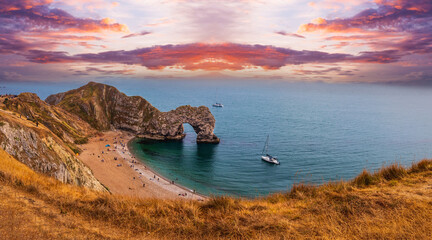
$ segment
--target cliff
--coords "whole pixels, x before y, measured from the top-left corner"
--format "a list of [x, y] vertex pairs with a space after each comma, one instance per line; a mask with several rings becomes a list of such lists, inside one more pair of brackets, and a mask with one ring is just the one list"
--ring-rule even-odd
[[0, 110], [0, 147], [12, 156], [28, 166], [35, 171], [54, 177], [62, 182], [90, 188], [101, 191], [106, 191], [102, 185], [93, 175], [90, 169], [75, 157], [75, 153], [72, 151], [71, 146], [66, 143], [50, 130], [49, 128], [42, 124], [37, 124], [33, 121], [22, 118], [16, 113], [4, 110]]
[[140, 136], [152, 139], [165, 140], [175, 140], [182, 139], [184, 135], [183, 123], [187, 123], [191, 125], [197, 134], [197, 143], [219, 143], [219, 139], [213, 132], [215, 124], [215, 119], [208, 108], [204, 106], [197, 107], [183, 106], [168, 112], [161, 112], [142, 97], [134, 96], [130, 97], [119, 91], [114, 87], [98, 83], [91, 82], [80, 88], [66, 92], [49, 96], [45, 101], [49, 104], [57, 106], [71, 113], [75, 114], [95, 128], [99, 130], [118, 129], [126, 130]]
[[67, 143], [74, 144], [80, 144], [86, 141], [87, 136], [94, 134], [96, 131], [86, 122], [82, 120], [76, 115], [69, 113], [62, 109], [48, 104], [40, 99], [35, 93], [22, 93], [16, 97], [2, 98], [0, 104], [2, 108], [19, 114], [21, 118], [26, 119], [35, 123], [42, 124], [49, 129], [61, 139]]

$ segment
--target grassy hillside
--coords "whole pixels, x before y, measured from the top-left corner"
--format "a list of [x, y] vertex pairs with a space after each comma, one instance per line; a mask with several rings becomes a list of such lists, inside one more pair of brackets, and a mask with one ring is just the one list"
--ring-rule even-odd
[[97, 133], [87, 122], [83, 121], [79, 117], [67, 112], [60, 108], [48, 105], [47, 103], [39, 99], [38, 95], [31, 93], [22, 93], [16, 97], [0, 97], [0, 108], [9, 111], [16, 113], [20, 118], [25, 119], [39, 125], [40, 124], [45, 126], [63, 141], [71, 146], [71, 149], [76, 149], [75, 144], [81, 144], [87, 142], [87, 137]]
[[0, 220], [0, 235], [4, 239], [175, 239], [345, 239], [432, 239], [432, 160], [424, 160], [407, 169], [396, 164], [382, 169], [374, 174], [364, 172], [351, 182], [330, 183], [317, 187], [302, 185], [297, 185], [288, 193], [275, 194], [261, 199], [247, 200], [224, 197], [213, 198], [205, 202], [146, 200], [95, 192], [84, 188], [63, 184], [54, 179], [35, 173], [0, 149]]

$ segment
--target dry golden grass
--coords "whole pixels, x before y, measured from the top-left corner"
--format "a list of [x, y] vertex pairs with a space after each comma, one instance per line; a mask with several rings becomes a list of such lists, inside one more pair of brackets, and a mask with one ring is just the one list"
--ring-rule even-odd
[[90, 190], [61, 183], [51, 178], [37, 174], [0, 149], [0, 235], [4, 239], [432, 239], [432, 160], [424, 160], [407, 169], [395, 164], [371, 174], [365, 171], [352, 181], [331, 183], [320, 186], [295, 185], [290, 192], [274, 194], [267, 197], [251, 200], [222, 197], [213, 198], [203, 203], [180, 200], [146, 200], [95, 192]]

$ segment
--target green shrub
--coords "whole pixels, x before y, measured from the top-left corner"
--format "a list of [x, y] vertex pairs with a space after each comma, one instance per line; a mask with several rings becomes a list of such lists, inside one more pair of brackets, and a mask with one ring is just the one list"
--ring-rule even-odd
[[74, 143], [79, 145], [88, 143], [89, 139], [86, 137], [81, 138], [75, 139]]

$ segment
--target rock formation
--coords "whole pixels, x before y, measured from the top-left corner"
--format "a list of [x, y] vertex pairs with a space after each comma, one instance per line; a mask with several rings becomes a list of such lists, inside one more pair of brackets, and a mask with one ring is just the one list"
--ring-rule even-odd
[[18, 113], [2, 110], [0, 110], [0, 147], [16, 159], [25, 164], [35, 171], [54, 177], [63, 182], [83, 186], [97, 190], [106, 191], [102, 184], [94, 177], [90, 169], [74, 156], [75, 154], [68, 145], [43, 124], [36, 125], [31, 119], [20, 118]]
[[45, 126], [60, 138], [67, 143], [77, 143], [79, 144], [85, 142], [88, 135], [93, 135], [96, 131], [88, 123], [82, 120], [76, 115], [69, 113], [62, 109], [48, 104], [40, 99], [35, 93], [22, 93], [16, 97], [9, 98], [1, 103], [2, 108], [19, 114], [20, 118], [29, 120], [39, 124], [39, 123]]
[[64, 109], [68, 112], [73, 113], [77, 115], [96, 129], [101, 130], [118, 129], [127, 130], [139, 136], [152, 139], [165, 140], [175, 140], [182, 139], [184, 135], [183, 123], [187, 123], [191, 125], [197, 134], [197, 143], [219, 143], [219, 139], [213, 132], [215, 124], [215, 119], [208, 108], [204, 106], [197, 107], [183, 106], [168, 112], [161, 112], [142, 97], [134, 96], [130, 97], [119, 91], [114, 87], [98, 83], [91, 82], [80, 88], [63, 93], [52, 95], [47, 98], [46, 102]]

